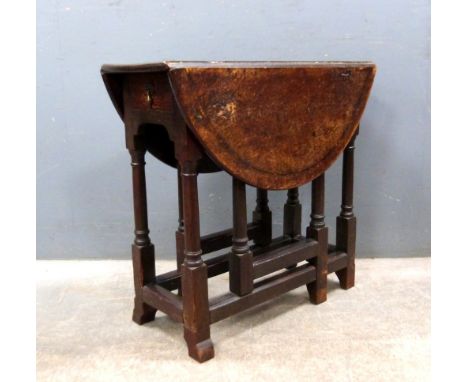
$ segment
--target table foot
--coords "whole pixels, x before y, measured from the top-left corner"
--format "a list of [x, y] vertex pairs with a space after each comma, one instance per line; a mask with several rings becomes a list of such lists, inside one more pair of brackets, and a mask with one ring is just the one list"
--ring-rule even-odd
[[132, 320], [139, 325], [142, 325], [155, 319], [156, 309], [155, 309], [144, 303], [137, 298], [135, 298], [134, 301], [134, 307], [133, 311]]
[[307, 284], [308, 294], [309, 292], [309, 298], [312, 303], [316, 305], [320, 304], [326, 301], [327, 299], [327, 290], [322, 288], [323, 289], [316, 289], [315, 282], [313, 283]]
[[200, 341], [199, 338], [200, 337], [198, 333], [194, 333], [186, 329], [185, 328], [184, 335], [185, 339], [187, 343], [189, 356], [201, 363], [209, 360], [214, 357], [214, 347], [212, 342], [210, 338]]
[[352, 267], [348, 266], [347, 268], [337, 271], [336, 274], [339, 280], [340, 286], [343, 289], [349, 289], [355, 286], [355, 271], [354, 267]]

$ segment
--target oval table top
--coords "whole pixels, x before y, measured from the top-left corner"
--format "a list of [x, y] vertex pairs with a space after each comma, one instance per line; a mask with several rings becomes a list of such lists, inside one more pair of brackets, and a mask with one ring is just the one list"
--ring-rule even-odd
[[355, 134], [367, 101], [376, 71], [375, 64], [368, 62], [181, 62], [170, 61], [152, 64], [130, 65], [104, 65], [102, 69], [103, 75], [114, 73], [136, 73], [167, 72], [174, 97], [186, 123], [210, 156], [220, 167], [249, 184], [263, 189], [289, 189], [309, 182], [325, 171], [337, 158]]

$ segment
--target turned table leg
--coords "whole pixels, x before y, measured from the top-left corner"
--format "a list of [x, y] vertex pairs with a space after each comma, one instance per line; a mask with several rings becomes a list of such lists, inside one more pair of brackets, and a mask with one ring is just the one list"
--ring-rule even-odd
[[272, 213], [268, 205], [268, 191], [263, 189], [257, 188], [256, 207], [252, 214], [252, 221], [257, 224], [261, 225], [261, 234], [254, 238], [254, 244], [256, 245], [265, 246], [270, 244], [272, 240]]
[[309, 226], [307, 229], [307, 237], [318, 241], [319, 248], [317, 255], [312, 261], [316, 269], [316, 281], [307, 285], [309, 293], [310, 299], [313, 303], [318, 304], [324, 302], [327, 298], [328, 252], [328, 229], [325, 225], [324, 214], [325, 201], [324, 197], [325, 193], [325, 176], [322, 174], [312, 182], [312, 206], [311, 221]]
[[336, 272], [342, 289], [348, 289], [354, 286], [355, 280], [355, 256], [356, 234], [356, 218], [353, 212], [353, 189], [354, 167], [354, 147], [355, 135], [344, 151], [343, 156], [342, 185], [342, 197], [341, 212], [336, 221], [336, 248], [347, 253], [348, 257], [347, 267]]
[[140, 149], [138, 150], [130, 150], [132, 170], [133, 192], [134, 217], [135, 221], [135, 238], [132, 247], [132, 253], [135, 293], [133, 316], [133, 320], [140, 325], [153, 320], [155, 316], [156, 310], [142, 302], [142, 287], [153, 280], [155, 276], [155, 270], [154, 247], [150, 240], [149, 235], [147, 212], [145, 169], [145, 150]]
[[[181, 174], [180, 167], [178, 167], [177, 172], [178, 196], [178, 210], [179, 214], [178, 223], [178, 228], [175, 233], [176, 241], [176, 255], [177, 269], [180, 273], [182, 264], [184, 260], [185, 239], [184, 230], [185, 232], [184, 222], [183, 203], [182, 180]], [[182, 288], [178, 288], [178, 294], [182, 296]]]
[[231, 292], [235, 293], [240, 296], [250, 293], [253, 289], [253, 256], [248, 244], [247, 227], [246, 198], [246, 192], [245, 183], [233, 177], [233, 242], [230, 260], [230, 272], [229, 276]]
[[214, 348], [210, 336], [210, 316], [209, 312], [207, 267], [201, 257], [199, 215], [196, 163], [190, 162], [184, 162], [181, 167], [184, 224], [185, 228], [185, 259], [181, 266], [182, 274], [183, 313], [184, 327], [184, 336], [188, 346], [188, 351], [190, 356], [200, 362], [204, 362], [214, 356]]

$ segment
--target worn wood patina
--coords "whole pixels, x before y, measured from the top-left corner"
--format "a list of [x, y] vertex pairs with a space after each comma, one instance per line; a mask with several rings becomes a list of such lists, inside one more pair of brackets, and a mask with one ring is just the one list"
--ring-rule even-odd
[[[240, 63], [166, 62], [168, 63], [128, 66], [103, 66], [103, 75], [119, 115], [124, 116], [124, 106], [122, 90], [125, 86], [130, 97], [125, 106], [131, 113], [150, 109], [156, 113], [179, 112], [214, 163], [211, 167], [205, 162], [204, 171], [216, 171], [216, 165], [247, 184], [264, 189], [289, 189], [305, 184], [318, 176], [335, 161], [355, 132], [369, 95], [375, 73], [375, 66], [370, 63], [346, 63], [342, 62], [314, 63], [297, 62], [293, 63]], [[150, 151], [165, 162], [175, 166], [175, 158], [165, 141], [157, 136]], [[161, 114], [160, 123], [168, 123]]]
[[[140, 325], [153, 320], [158, 309], [184, 325], [184, 335], [190, 356], [201, 363], [215, 356], [210, 335], [210, 324], [300, 286], [307, 286], [310, 300], [316, 305], [327, 300], [327, 274], [336, 273], [344, 290], [354, 285], [356, 226], [353, 205], [354, 142], [375, 74], [375, 65], [368, 62], [162, 62], [142, 65], [104, 65], [100, 71], [114, 106], [125, 124], [126, 144], [131, 156], [135, 223], [135, 238], [132, 249], [135, 290], [133, 320]], [[146, 151], [176, 169], [179, 202], [178, 227], [175, 234], [177, 267], [175, 271], [160, 275], [155, 275], [154, 250], [149, 235], [146, 189], [145, 157]], [[225, 171], [233, 176], [233, 228], [200, 236], [197, 176], [201, 173]], [[329, 244], [328, 229], [325, 224], [325, 172], [343, 152], [342, 196], [341, 211], [337, 218], [336, 245]], [[272, 239], [272, 213], [268, 206], [268, 190], [288, 190], [284, 211], [282, 236]], [[299, 186], [309, 182], [312, 189], [310, 222], [303, 236], [301, 224], [302, 206], [299, 200]], [[230, 280], [226, 294], [209, 299], [207, 279], [228, 271]], [[246, 184], [257, 188], [256, 206], [249, 223], [246, 208]], [[204, 260], [202, 255], [230, 247], [227, 253]]]

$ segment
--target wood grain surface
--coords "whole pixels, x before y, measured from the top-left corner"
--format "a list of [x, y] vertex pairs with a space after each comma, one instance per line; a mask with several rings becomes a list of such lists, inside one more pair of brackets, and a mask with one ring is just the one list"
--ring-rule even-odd
[[368, 63], [356, 64], [330, 63], [326, 64], [281, 66], [227, 66], [223, 67], [201, 66], [190, 66], [171, 69], [169, 73], [171, 84], [180, 109], [187, 123], [214, 161], [231, 174], [249, 184], [264, 189], [287, 189], [303, 185], [320, 175], [335, 161], [355, 132], [367, 100], [375, 73], [375, 66]]
[[[154, 123], [162, 123], [154, 116], [157, 111], [170, 113], [174, 111], [182, 115], [187, 125], [195, 135], [214, 164], [203, 166], [203, 172], [215, 171], [220, 168], [248, 184], [263, 189], [289, 189], [300, 186], [316, 178], [330, 166], [344, 149], [355, 133], [366, 104], [376, 71], [375, 64], [368, 62], [168, 62], [134, 65], [104, 65], [101, 70], [105, 84], [116, 108], [122, 118], [126, 112], [137, 108], [140, 113], [148, 109], [149, 119], [154, 118]], [[170, 140], [158, 135], [153, 139], [149, 139], [152, 154], [174, 167], [175, 161], [167, 157], [171, 155]], [[149, 108], [145, 101], [148, 97], [147, 84], [154, 88]], [[122, 85], [123, 79], [132, 85], [127, 90]], [[176, 99], [174, 103], [167, 101], [172, 97]], [[131, 96], [125, 97], [126, 90]]]

